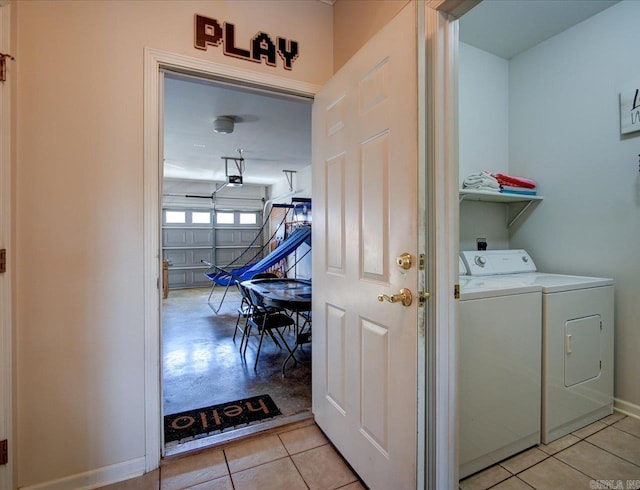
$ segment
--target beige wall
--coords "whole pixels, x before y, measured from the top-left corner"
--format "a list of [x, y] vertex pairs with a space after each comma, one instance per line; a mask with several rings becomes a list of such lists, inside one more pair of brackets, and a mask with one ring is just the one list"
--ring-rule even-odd
[[[314, 0], [291, 1], [163, 1], [141, 0], [117, 1], [17, 1], [18, 82], [16, 126], [16, 278], [15, 303], [17, 414], [17, 485], [23, 487], [76, 476], [84, 472], [97, 476], [107, 465], [138, 465], [145, 458], [143, 275], [143, 48], [149, 47], [320, 85], [332, 74], [332, 7]], [[236, 23], [238, 42], [246, 42], [259, 30], [299, 41], [301, 54], [290, 72], [277, 68], [223, 56], [220, 47], [203, 51], [193, 48], [195, 13]]]
[[407, 4], [410, 0], [337, 0], [333, 7], [334, 51], [334, 72], [338, 71], [369, 39]]

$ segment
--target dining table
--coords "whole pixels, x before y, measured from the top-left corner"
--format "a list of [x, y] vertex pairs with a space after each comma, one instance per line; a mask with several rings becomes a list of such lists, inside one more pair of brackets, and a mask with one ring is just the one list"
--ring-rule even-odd
[[290, 311], [295, 317], [295, 345], [289, 349], [290, 353], [283, 363], [282, 370], [283, 375], [287, 364], [291, 359], [296, 363], [295, 353], [299, 346], [311, 342], [312, 283], [310, 279], [290, 278], [263, 278], [243, 281], [240, 285], [252, 290], [263, 299], [265, 305]]

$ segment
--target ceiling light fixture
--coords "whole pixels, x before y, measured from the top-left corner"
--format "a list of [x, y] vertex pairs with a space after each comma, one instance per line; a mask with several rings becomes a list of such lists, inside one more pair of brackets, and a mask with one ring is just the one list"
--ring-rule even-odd
[[220, 134], [229, 134], [233, 132], [234, 128], [234, 118], [230, 116], [221, 116], [214, 119], [213, 124], [213, 132]]

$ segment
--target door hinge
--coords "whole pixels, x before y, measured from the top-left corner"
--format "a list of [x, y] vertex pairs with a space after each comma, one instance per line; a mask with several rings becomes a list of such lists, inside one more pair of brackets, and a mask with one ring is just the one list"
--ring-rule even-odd
[[454, 287], [454, 299], [459, 299], [460, 297], [460, 288], [459, 284], [455, 284]]
[[0, 441], [0, 465], [4, 465], [8, 464], [8, 440], [4, 440]]
[[0, 249], [0, 273], [5, 273], [6, 271], [6, 249]]
[[5, 82], [6, 80], [6, 63], [7, 59], [14, 60], [15, 58], [7, 54], [1, 53], [0, 54], [0, 82]]

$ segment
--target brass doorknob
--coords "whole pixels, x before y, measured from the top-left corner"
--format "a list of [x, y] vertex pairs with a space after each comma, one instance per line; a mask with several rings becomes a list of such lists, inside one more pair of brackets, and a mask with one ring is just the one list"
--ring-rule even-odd
[[411, 268], [412, 264], [412, 256], [408, 253], [404, 253], [399, 256], [398, 256], [396, 260], [396, 264], [402, 269], [406, 270]]
[[390, 296], [383, 294], [378, 295], [378, 301], [382, 302], [387, 301], [391, 303], [401, 302], [405, 306], [410, 306], [412, 303], [413, 295], [409, 289], [404, 288], [400, 290], [399, 294], [395, 294]]

